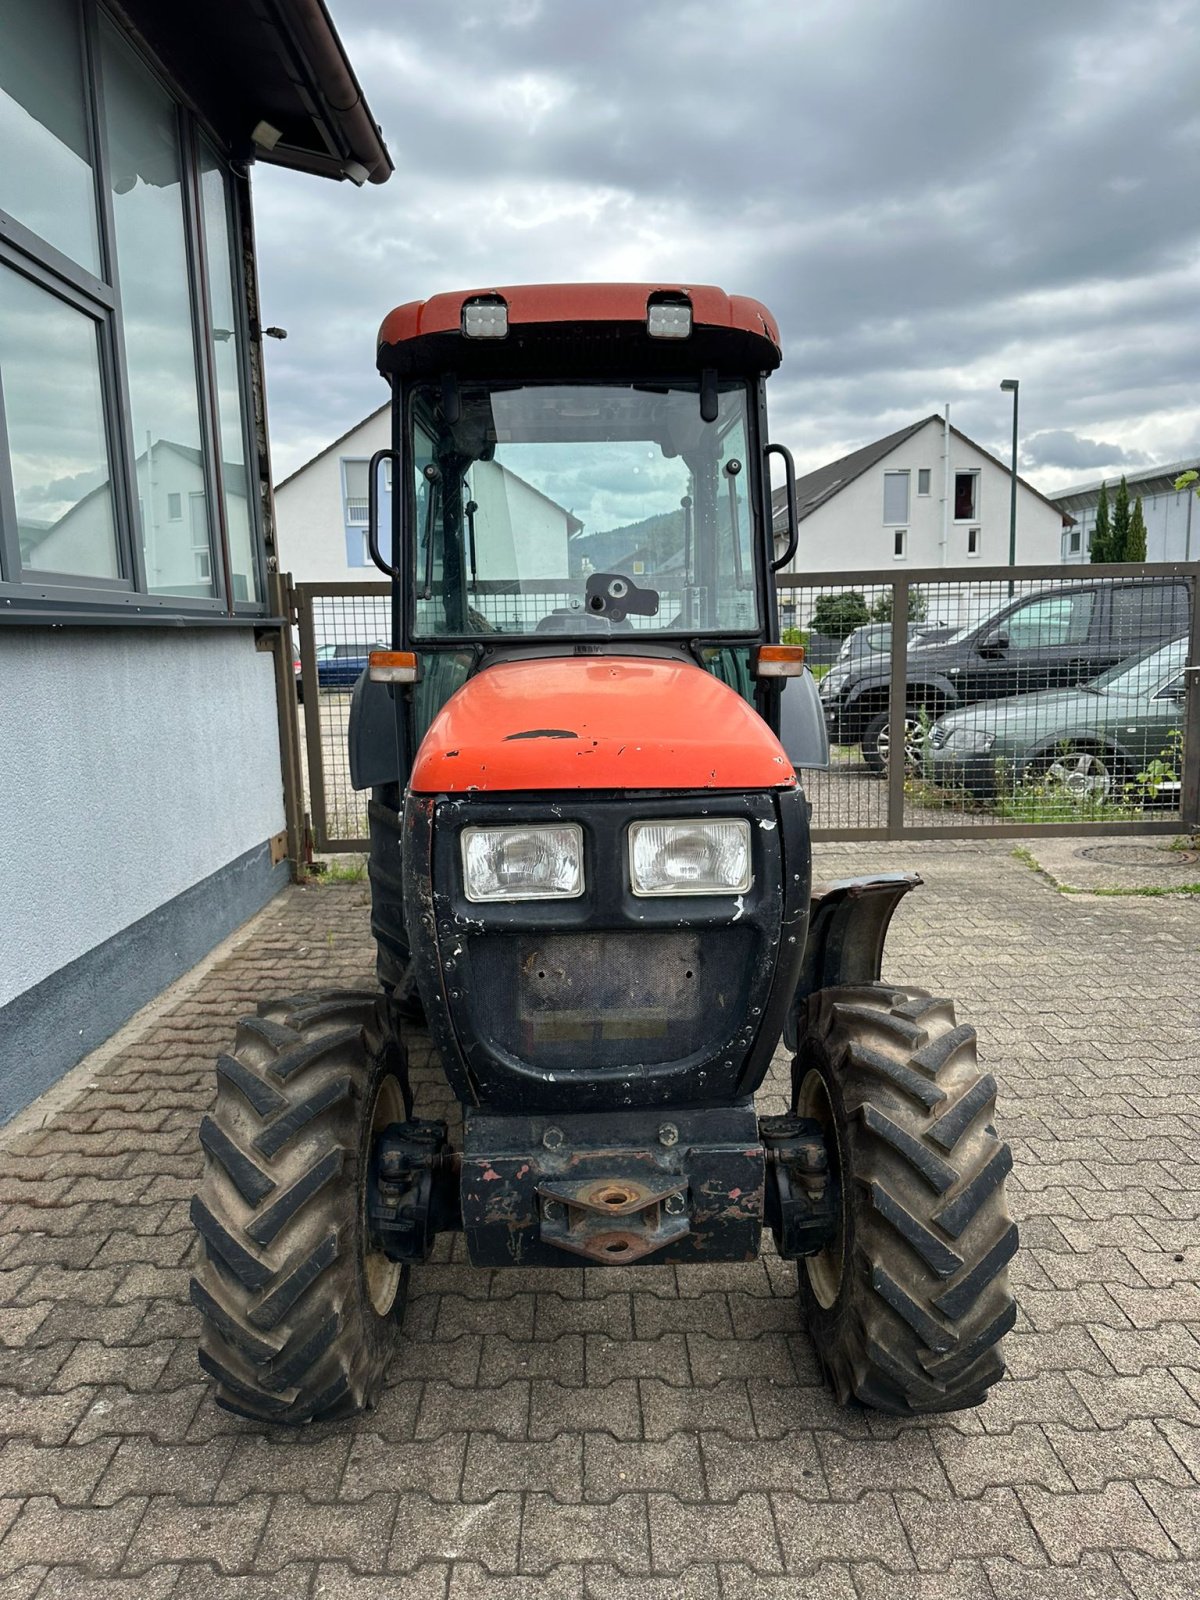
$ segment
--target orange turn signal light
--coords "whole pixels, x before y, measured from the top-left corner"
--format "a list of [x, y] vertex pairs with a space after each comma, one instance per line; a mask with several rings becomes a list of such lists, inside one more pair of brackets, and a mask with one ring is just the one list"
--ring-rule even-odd
[[406, 651], [371, 651], [369, 655], [368, 676], [372, 682], [411, 684], [418, 680], [418, 661], [415, 653]]
[[805, 650], [802, 645], [764, 644], [757, 649], [755, 664], [755, 672], [757, 677], [799, 677], [804, 669]]

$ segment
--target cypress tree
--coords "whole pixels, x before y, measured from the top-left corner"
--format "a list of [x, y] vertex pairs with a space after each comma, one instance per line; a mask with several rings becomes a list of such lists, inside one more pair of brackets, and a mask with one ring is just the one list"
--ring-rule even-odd
[[1093, 563], [1102, 563], [1111, 560], [1111, 533], [1107, 492], [1106, 486], [1102, 481], [1097, 507], [1095, 524], [1090, 547], [1090, 558]]
[[1116, 562], [1124, 562], [1131, 559], [1128, 553], [1130, 534], [1130, 507], [1126, 477], [1122, 475], [1114, 500], [1110, 545], [1111, 553], [1109, 559]]
[[1126, 559], [1133, 562], [1144, 562], [1147, 558], [1147, 532], [1144, 518], [1141, 495], [1135, 499], [1130, 523]]

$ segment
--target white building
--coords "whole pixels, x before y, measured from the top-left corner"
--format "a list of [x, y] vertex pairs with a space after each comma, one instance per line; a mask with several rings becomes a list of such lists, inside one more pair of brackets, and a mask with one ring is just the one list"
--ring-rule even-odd
[[222, 0], [173, 7], [156, 0], [6, 0], [0, 32], [0, 1000], [0, 1123], [26, 1105], [264, 904], [283, 884], [304, 846], [297, 804], [285, 805], [276, 688], [287, 673], [271, 576], [278, 562], [271, 508], [249, 173], [255, 158], [334, 179], [384, 181], [392, 168], [325, 9], [306, 0], [273, 0], [269, 8]]
[[[383, 576], [372, 562], [367, 549], [368, 503], [368, 463], [375, 451], [390, 446], [390, 408], [386, 403], [278, 484], [274, 493], [281, 566], [299, 583], [379, 582]], [[568, 576], [568, 539], [583, 526], [574, 515], [496, 462], [475, 462], [468, 475], [471, 497], [478, 507], [474, 513], [478, 559], [477, 577], [483, 581], [523, 571], [541, 580]], [[380, 490], [380, 529], [388, 529], [389, 491], [385, 483]], [[381, 532], [381, 552], [388, 556], [387, 534]]]
[[[1147, 533], [1147, 561], [1192, 561], [1200, 551], [1200, 505], [1193, 490], [1177, 491], [1173, 484], [1180, 475], [1200, 465], [1194, 458], [1125, 474], [1131, 506], [1137, 496], [1141, 496]], [[1058, 491], [1051, 497], [1055, 505], [1075, 520], [1072, 527], [1064, 530], [1062, 560], [1074, 563], [1087, 562], [1094, 529], [1102, 479]], [[1111, 517], [1114, 496], [1120, 480], [1119, 476], [1102, 480], [1107, 489]]]
[[[1011, 475], [1008, 467], [935, 413], [798, 479], [799, 545], [787, 572], [805, 577], [825, 572], [1008, 564], [1009, 557]], [[1063, 559], [1063, 530], [1071, 516], [1024, 480], [1018, 477], [1016, 558], [1019, 565], [1057, 563]], [[777, 535], [784, 531], [784, 491], [773, 496]]]

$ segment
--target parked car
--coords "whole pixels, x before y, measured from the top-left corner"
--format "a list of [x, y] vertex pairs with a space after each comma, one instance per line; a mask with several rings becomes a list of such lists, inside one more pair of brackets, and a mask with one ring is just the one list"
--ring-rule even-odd
[[[360, 676], [367, 668], [369, 654], [372, 650], [387, 649], [386, 645], [375, 643], [326, 643], [316, 648], [318, 690], [352, 689]], [[298, 657], [294, 662], [294, 668], [298, 700], [303, 701], [302, 663]]]
[[[888, 654], [891, 648], [892, 626], [890, 622], [874, 622], [855, 628], [843, 642], [837, 660], [842, 662], [873, 654]], [[913, 622], [908, 624], [908, 649], [950, 638], [956, 630], [951, 626], [938, 623]]]
[[[1152, 647], [1073, 690], [1034, 693], [976, 705], [941, 718], [932, 728], [921, 755], [924, 777], [941, 787], [960, 787], [985, 798], [1030, 781], [1046, 782], [1079, 799], [1120, 799], [1156, 759], [1161, 759], [1181, 730], [1186, 681], [1187, 635], [1164, 646]], [[1179, 792], [1179, 768], [1166, 761], [1168, 773], [1142, 787], [1142, 798]]]
[[[918, 747], [930, 723], [958, 707], [1034, 691], [1074, 687], [1142, 651], [1165, 644], [1186, 631], [1189, 621], [1189, 591], [1183, 578], [1084, 581], [1016, 598], [982, 622], [969, 625], [945, 640], [909, 651], [904, 744], [910, 760], [919, 759]], [[887, 768], [891, 740], [889, 723], [890, 659], [885, 655], [872, 655], [836, 665], [819, 685], [830, 741], [841, 744], [860, 743], [868, 765], [878, 772]]]

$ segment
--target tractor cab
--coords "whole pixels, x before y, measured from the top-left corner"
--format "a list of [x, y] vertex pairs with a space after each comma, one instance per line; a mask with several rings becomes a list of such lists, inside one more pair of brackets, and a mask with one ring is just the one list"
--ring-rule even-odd
[[396, 585], [393, 646], [421, 662], [402, 737], [412, 755], [450, 694], [483, 667], [520, 656], [650, 657], [695, 665], [726, 683], [778, 730], [781, 671], [800, 671], [797, 651], [760, 653], [778, 640], [771, 570], [780, 561], [772, 534], [763, 388], [780, 359], [777, 330], [765, 306], [712, 288], [561, 285], [448, 295], [398, 308], [382, 324], [377, 361], [393, 390], [393, 447], [373, 459], [372, 555]]

